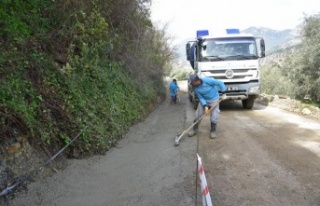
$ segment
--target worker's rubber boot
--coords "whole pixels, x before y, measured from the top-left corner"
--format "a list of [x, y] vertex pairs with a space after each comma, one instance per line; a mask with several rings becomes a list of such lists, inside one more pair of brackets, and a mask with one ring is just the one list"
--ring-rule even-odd
[[216, 128], [217, 124], [216, 123], [212, 123], [211, 121], [211, 128], [210, 137], [211, 139], [215, 139], [216, 137]]
[[[198, 131], [199, 123], [199, 122], [193, 126], [193, 129], [188, 132], [188, 136], [190, 137], [195, 136]], [[196, 122], [195, 120], [194, 122]]]

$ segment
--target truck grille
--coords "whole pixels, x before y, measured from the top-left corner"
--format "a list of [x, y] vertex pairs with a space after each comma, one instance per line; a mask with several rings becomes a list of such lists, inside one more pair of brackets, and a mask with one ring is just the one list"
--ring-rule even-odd
[[[241, 82], [245, 81], [246, 82], [251, 80], [257, 78], [256, 75], [258, 74], [251, 72], [258, 70], [255, 68], [251, 69], [229, 69], [211, 70], [203, 70], [201, 71], [206, 73], [206, 76], [211, 76], [215, 78], [216, 79], [222, 80], [226, 82], [230, 81], [238, 81], [236, 82], [243, 81]], [[232, 70], [233, 74], [232, 78], [228, 78], [226, 75], [226, 73], [228, 70]], [[210, 74], [210, 75], [208, 74], [209, 72]]]

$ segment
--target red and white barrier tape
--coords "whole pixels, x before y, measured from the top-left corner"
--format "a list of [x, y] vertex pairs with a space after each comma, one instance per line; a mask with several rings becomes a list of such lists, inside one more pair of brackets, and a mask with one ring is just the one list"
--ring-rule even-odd
[[204, 168], [200, 157], [197, 153], [198, 163], [198, 171], [201, 184], [201, 190], [202, 196], [203, 206], [212, 206], [212, 203], [208, 187], [204, 171]]

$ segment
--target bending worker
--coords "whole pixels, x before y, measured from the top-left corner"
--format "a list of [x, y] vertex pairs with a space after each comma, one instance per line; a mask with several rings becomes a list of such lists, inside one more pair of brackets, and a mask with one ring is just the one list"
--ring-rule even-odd
[[[198, 98], [200, 102], [195, 113], [195, 117], [194, 122], [196, 122], [203, 114], [210, 115], [211, 126], [210, 138], [216, 138], [216, 129], [220, 114], [219, 103], [219, 93], [216, 87], [217, 86], [219, 87], [222, 93], [221, 99], [224, 100], [227, 98], [225, 92], [226, 88], [223, 82], [219, 80], [212, 78], [200, 78], [195, 74], [190, 74], [190, 83], [193, 87], [193, 90]], [[188, 136], [193, 136], [197, 133], [200, 121], [193, 127], [193, 129], [189, 131]], [[213, 106], [216, 105], [211, 111], [211, 114], [210, 114], [209, 107]]]

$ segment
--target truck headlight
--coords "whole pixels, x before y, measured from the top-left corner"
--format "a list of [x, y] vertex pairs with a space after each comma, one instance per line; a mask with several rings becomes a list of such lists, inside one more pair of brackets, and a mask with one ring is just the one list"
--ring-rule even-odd
[[259, 71], [256, 70], [252, 70], [251, 73], [253, 78], [259, 78], [259, 73], [260, 75]]
[[258, 94], [260, 93], [260, 86], [255, 86], [257, 87], [252, 87], [249, 89], [249, 93], [253, 93]]
[[260, 72], [258, 71], [256, 71], [256, 78], [259, 78]]

